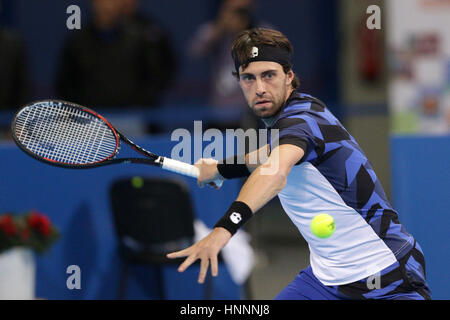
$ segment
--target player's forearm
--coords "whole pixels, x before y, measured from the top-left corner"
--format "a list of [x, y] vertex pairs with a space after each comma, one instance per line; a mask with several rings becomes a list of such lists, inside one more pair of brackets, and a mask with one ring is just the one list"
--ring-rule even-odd
[[263, 174], [272, 169], [269, 165], [263, 164], [256, 169], [250, 176], [242, 188], [237, 199], [231, 205], [223, 217], [215, 224], [214, 228], [223, 228], [229, 232], [231, 236], [237, 232], [254, 214], [257, 211], [281, 191], [286, 184], [287, 176], [278, 170], [272, 174]]
[[253, 173], [248, 178], [241, 190], [236, 201], [240, 201], [245, 203], [249, 206], [253, 213], [257, 211], [273, 198], [286, 186], [287, 176], [280, 171], [276, 171], [269, 174], [263, 174], [265, 169], [267, 171], [271, 169], [269, 164], [264, 164], [255, 169]]
[[268, 154], [268, 145], [266, 145], [258, 149], [248, 153], [245, 156], [245, 163], [249, 171], [252, 172], [263, 163], [267, 160]]
[[293, 166], [300, 161], [304, 154], [303, 150], [299, 147], [288, 144], [284, 144], [272, 150], [271, 154], [266, 162], [255, 169], [251, 174], [242, 188], [237, 199], [231, 205], [223, 217], [216, 223], [215, 227], [221, 227], [229, 231], [232, 235], [248, 221], [253, 215], [257, 211], [279, 193], [285, 186], [287, 182], [287, 178]]

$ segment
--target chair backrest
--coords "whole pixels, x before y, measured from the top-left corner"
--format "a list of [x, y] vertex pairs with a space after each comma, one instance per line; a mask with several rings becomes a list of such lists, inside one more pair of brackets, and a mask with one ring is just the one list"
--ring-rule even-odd
[[110, 194], [113, 214], [116, 231], [120, 241], [131, 240], [138, 246], [150, 247], [154, 245], [162, 245], [166, 243], [180, 241], [184, 239], [192, 240], [194, 236], [194, 215], [188, 187], [180, 181], [174, 179], [147, 177], [140, 178], [139, 183], [133, 183], [134, 178], [128, 177], [117, 180], [111, 185]]

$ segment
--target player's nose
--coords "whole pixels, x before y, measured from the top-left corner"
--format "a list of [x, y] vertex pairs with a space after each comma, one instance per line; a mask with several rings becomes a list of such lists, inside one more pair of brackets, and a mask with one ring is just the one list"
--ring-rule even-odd
[[262, 97], [264, 95], [265, 91], [265, 87], [264, 82], [260, 79], [256, 79], [256, 94], [258, 97]]

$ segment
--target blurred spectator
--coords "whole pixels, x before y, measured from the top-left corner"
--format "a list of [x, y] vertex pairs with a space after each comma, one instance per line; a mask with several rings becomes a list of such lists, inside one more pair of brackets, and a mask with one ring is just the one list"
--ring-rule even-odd
[[171, 43], [170, 37], [168, 33], [160, 22], [146, 15], [143, 15], [139, 10], [139, 0], [122, 0], [122, 9], [126, 23], [134, 24], [136, 28], [145, 32], [145, 36], [150, 46], [152, 46], [153, 53], [158, 55], [157, 61], [161, 72], [158, 78], [159, 80], [160, 90], [164, 90], [173, 84], [177, 67], [177, 61]]
[[[164, 56], [165, 48], [160, 49], [162, 38], [166, 39], [162, 31], [151, 21], [146, 22], [135, 13], [136, 9], [130, 10], [130, 4], [136, 1], [112, 0], [92, 0], [93, 20], [85, 27], [71, 35], [63, 48], [60, 65], [57, 77], [56, 89], [60, 98], [94, 107], [157, 106], [173, 74], [173, 63], [169, 67]], [[158, 34], [153, 34], [153, 30], [158, 30]]]
[[0, 110], [8, 109], [11, 110], [16, 110], [26, 103], [29, 98], [29, 77], [27, 65], [26, 52], [25, 47], [19, 35], [5, 29], [0, 26]]
[[231, 45], [234, 39], [240, 32], [253, 27], [268, 27], [268, 25], [263, 23], [257, 22], [252, 15], [253, 0], [223, 0], [216, 19], [200, 26], [193, 37], [190, 44], [189, 53], [192, 58], [202, 58], [209, 57], [211, 61], [211, 84], [209, 100], [210, 104], [216, 107], [240, 107], [247, 106], [235, 77], [231, 75], [234, 68], [234, 63], [231, 57], [230, 51]]

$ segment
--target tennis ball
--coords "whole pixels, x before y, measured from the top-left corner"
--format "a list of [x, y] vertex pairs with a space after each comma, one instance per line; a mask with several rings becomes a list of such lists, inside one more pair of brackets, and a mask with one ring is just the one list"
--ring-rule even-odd
[[332, 216], [328, 214], [320, 214], [316, 216], [315, 216], [312, 221], [310, 226], [313, 234], [320, 238], [327, 238], [331, 236], [334, 232], [335, 230], [335, 225], [334, 220]]
[[136, 176], [132, 178], [131, 181], [132, 186], [137, 189], [142, 188], [144, 184], [144, 180], [140, 177], [138, 176]]

